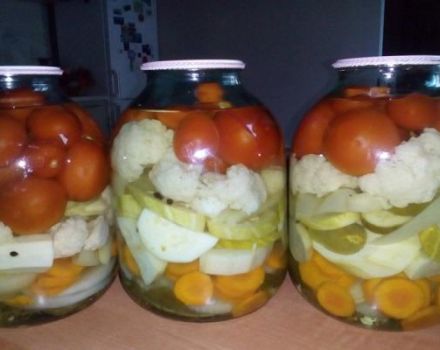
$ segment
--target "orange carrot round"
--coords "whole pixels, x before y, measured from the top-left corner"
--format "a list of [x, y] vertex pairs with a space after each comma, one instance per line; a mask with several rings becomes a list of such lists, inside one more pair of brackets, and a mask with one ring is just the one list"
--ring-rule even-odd
[[435, 325], [440, 323], [440, 307], [436, 305], [431, 305], [416, 312], [409, 317], [401, 321], [401, 325], [404, 330], [413, 330], [427, 327]]
[[174, 286], [174, 293], [176, 298], [182, 302], [187, 305], [204, 305], [210, 300], [213, 295], [214, 287], [210, 276], [206, 274], [202, 273], [198, 271], [194, 271], [184, 275], [177, 280]]
[[423, 293], [424, 297], [424, 300], [423, 307], [426, 307], [430, 305], [431, 304], [432, 296], [431, 284], [429, 280], [425, 279], [419, 279], [414, 281], [421, 289]]
[[140, 274], [140, 270], [131, 252], [128, 247], [129, 246], [124, 246], [123, 249], [121, 256], [124, 264], [134, 276], [139, 276]]
[[283, 269], [286, 267], [287, 261], [286, 249], [283, 245], [282, 243], [276, 243], [273, 247], [271, 251], [266, 259], [265, 263], [269, 268], [276, 269]]
[[340, 317], [349, 317], [355, 313], [355, 303], [353, 299], [348, 290], [344, 288], [338, 284], [334, 282], [324, 282], [318, 289], [316, 293], [317, 300], [322, 308], [332, 315]]
[[247, 273], [235, 275], [227, 276], [216, 276], [214, 280], [215, 288], [223, 295], [229, 298], [239, 298], [254, 292], [261, 286], [264, 281], [265, 275], [264, 269], [261, 266]]
[[300, 276], [303, 282], [309, 287], [315, 291], [319, 286], [325, 282], [331, 281], [332, 279], [331, 277], [324, 273], [322, 271], [313, 260], [310, 260], [299, 264], [299, 270]]
[[388, 316], [398, 319], [403, 319], [410, 316], [422, 308], [425, 300], [422, 288], [415, 283], [407, 279], [397, 277], [383, 280], [382, 282], [378, 284], [374, 291], [374, 299], [379, 309]]
[[187, 274], [194, 271], [198, 271], [199, 269], [199, 260], [194, 260], [194, 261], [187, 263], [168, 263], [165, 272], [166, 276], [173, 280], [175, 280], [183, 275]]
[[256, 310], [265, 304], [269, 300], [270, 296], [266, 291], [260, 291], [254, 294], [253, 294], [246, 298], [241, 302], [236, 304], [233, 308], [232, 313], [234, 317], [238, 317], [252, 312]]

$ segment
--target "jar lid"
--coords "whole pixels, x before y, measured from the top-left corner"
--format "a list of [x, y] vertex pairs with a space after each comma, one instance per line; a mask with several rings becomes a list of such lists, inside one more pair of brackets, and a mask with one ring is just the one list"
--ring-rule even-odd
[[19, 75], [62, 75], [63, 71], [59, 67], [49, 66], [0, 66], [0, 75], [6, 75], [10, 76]]
[[154, 61], [142, 64], [141, 70], [187, 70], [210, 69], [244, 69], [245, 65], [242, 61], [238, 60], [220, 59], [197, 59], [193, 60], [174, 60]]
[[384, 66], [407, 65], [435, 65], [440, 64], [440, 56], [430, 55], [409, 55], [405, 56], [378, 56], [368, 57], [352, 58], [340, 59], [331, 65], [336, 69], [341, 68], [351, 68], [355, 67], [376, 66]]

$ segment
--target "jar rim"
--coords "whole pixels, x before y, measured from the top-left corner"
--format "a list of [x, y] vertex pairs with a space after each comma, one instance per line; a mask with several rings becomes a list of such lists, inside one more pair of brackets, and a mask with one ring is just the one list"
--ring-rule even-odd
[[436, 65], [440, 64], [440, 55], [400, 55], [398, 56], [375, 56], [367, 57], [349, 58], [339, 59], [332, 64], [332, 67], [336, 69], [345, 68], [363, 67], [370, 66], [385, 66], [408, 65]]
[[62, 75], [63, 71], [59, 67], [53, 66], [22, 66], [16, 65], [18, 66], [0, 66], [0, 75], [14, 76], [17, 75]]
[[245, 69], [245, 64], [242, 60], [222, 59], [189, 59], [187, 60], [172, 60], [154, 61], [145, 63], [141, 65], [141, 70], [151, 71], [152, 70], [187, 70], [210, 69]]

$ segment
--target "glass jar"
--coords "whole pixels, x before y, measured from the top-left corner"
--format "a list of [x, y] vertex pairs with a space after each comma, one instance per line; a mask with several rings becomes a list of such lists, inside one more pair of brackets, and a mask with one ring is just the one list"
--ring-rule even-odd
[[282, 135], [270, 112], [244, 89], [240, 79], [240, 72], [244, 67], [243, 62], [232, 60], [183, 60], [179, 61], [159, 61], [144, 64], [141, 69], [147, 71], [147, 87], [123, 114], [116, 126], [111, 154], [113, 171], [112, 181], [118, 204], [117, 221], [120, 237], [120, 279], [127, 293], [141, 306], [168, 317], [194, 321], [208, 321], [228, 319], [250, 313], [263, 305], [276, 291], [285, 277], [287, 258], [285, 253], [287, 248], [285, 223], [286, 187]]
[[110, 164], [103, 135], [90, 115], [80, 107], [64, 98], [57, 86], [62, 71], [56, 67], [30, 66], [0, 66], [0, 326], [7, 327], [36, 324], [55, 320], [73, 313], [89, 305], [97, 299], [111, 282], [115, 274], [116, 252], [112, 231], [112, 214], [110, 180]]
[[289, 241], [290, 245], [289, 272], [299, 291], [309, 302], [328, 315], [351, 324], [381, 330], [408, 330], [440, 323], [440, 83], [440, 56], [392, 56], [342, 59], [333, 64], [338, 74], [338, 83], [333, 91], [315, 104], [303, 118], [294, 137], [290, 163], [290, 200], [291, 208]]

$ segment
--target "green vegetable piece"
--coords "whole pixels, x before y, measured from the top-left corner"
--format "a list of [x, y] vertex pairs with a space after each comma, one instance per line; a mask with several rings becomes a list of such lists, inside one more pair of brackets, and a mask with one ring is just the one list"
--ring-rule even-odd
[[117, 207], [119, 216], [131, 218], [136, 219], [138, 218], [142, 210], [142, 209], [138, 203], [132, 195], [128, 194], [122, 194], [118, 199], [118, 205]]
[[270, 234], [261, 238], [246, 240], [236, 240], [220, 239], [217, 244], [216, 248], [239, 249], [251, 249], [255, 247], [264, 247], [269, 245], [275, 241], [280, 238], [280, 233], [275, 231]]
[[360, 224], [352, 224], [338, 229], [322, 231], [316, 230], [311, 230], [309, 231], [312, 238], [334, 253], [347, 255], [356, 253], [363, 248], [366, 242], [367, 236], [365, 229]]
[[65, 212], [65, 216], [81, 216], [85, 217], [101, 215], [107, 208], [107, 205], [103, 199], [100, 196], [98, 199], [90, 200], [91, 201], [82, 202], [68, 201]]
[[344, 213], [328, 214], [322, 214], [311, 217], [305, 218], [305, 217], [300, 220], [303, 224], [311, 229], [320, 230], [334, 230], [348, 226], [355, 223], [360, 220], [360, 216], [358, 213], [350, 212], [342, 212]]
[[419, 237], [421, 244], [422, 249], [427, 256], [436, 262], [440, 262], [440, 227], [437, 225], [432, 225], [419, 233]]

